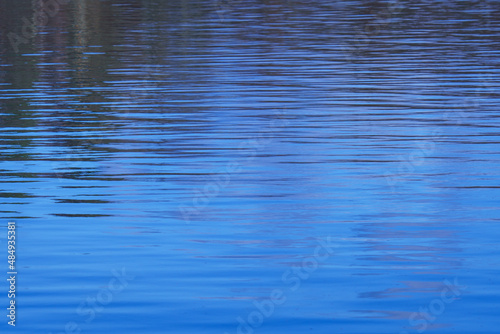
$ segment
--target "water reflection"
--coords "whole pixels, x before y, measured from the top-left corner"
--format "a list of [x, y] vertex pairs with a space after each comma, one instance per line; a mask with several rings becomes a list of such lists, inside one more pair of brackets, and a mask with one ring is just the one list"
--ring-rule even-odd
[[[258, 1], [61, 1], [57, 9], [47, 2], [19, 0], [14, 7], [8, 0], [0, 4], [0, 109], [1, 134], [0, 193], [3, 220], [16, 220], [21, 229], [19, 298], [23, 305], [19, 326], [23, 332], [61, 332], [70, 320], [89, 333], [138, 332], [163, 333], [167, 327], [178, 333], [234, 333], [255, 309], [255, 303], [267, 302], [275, 288], [285, 292], [287, 300], [256, 326], [246, 328], [263, 333], [389, 333], [431, 331], [442, 333], [476, 332], [479, 318], [482, 333], [495, 333], [498, 284], [491, 278], [498, 273], [498, 95], [498, 8], [494, 2], [364, 1], [323, 2], [266, 0]], [[112, 270], [124, 267], [137, 278], [90, 322], [74, 309], [110, 280]], [[334, 239], [334, 255], [309, 273], [297, 271], [302, 283], [296, 291], [281, 277], [289, 270], [299, 268], [326, 236]], [[444, 288], [457, 290], [468, 287], [451, 297], [440, 297]], [[196, 209], [187, 220], [181, 208]], [[31, 32], [28, 23], [38, 20], [39, 27]]]

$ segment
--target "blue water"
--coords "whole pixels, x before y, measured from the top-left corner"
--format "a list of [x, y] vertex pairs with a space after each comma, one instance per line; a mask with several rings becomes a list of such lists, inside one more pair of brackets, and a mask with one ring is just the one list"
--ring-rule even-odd
[[[21, 0], [0, 2], [0, 177], [2, 273], [7, 278], [7, 221], [16, 222], [16, 327], [7, 324], [8, 283], [0, 283], [1, 333], [48, 333], [304, 334], [500, 333], [500, 227], [499, 200], [500, 194], [499, 3], [487, 0], [454, 2], [424, 1], [232, 1], [86, 0], [55, 3]], [[27, 24], [37, 18], [39, 27], [30, 33]]]

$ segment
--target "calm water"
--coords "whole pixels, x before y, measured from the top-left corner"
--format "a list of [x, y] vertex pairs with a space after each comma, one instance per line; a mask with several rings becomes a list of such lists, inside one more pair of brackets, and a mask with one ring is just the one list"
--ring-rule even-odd
[[[84, 0], [40, 7], [39, 1], [0, 1], [0, 163], [3, 276], [7, 273], [6, 222], [17, 222], [17, 328], [7, 325], [8, 285], [2, 282], [2, 333], [173, 333], [178, 334], [273, 333], [301, 334], [499, 333], [500, 285], [499, 142], [500, 4], [495, 1], [313, 1], [297, 0], [235, 1]], [[28, 23], [38, 18], [38, 31], [32, 31]]]

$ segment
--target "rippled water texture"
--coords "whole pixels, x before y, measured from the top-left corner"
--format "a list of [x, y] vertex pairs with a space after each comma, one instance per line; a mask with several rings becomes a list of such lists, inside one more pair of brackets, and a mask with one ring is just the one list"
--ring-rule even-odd
[[43, 333], [304, 334], [499, 333], [500, 324], [499, 101], [500, 3], [496, 1], [317, 1], [293, 0], [225, 1], [96, 0], [0, 1], [0, 195], [2, 272], [7, 273], [7, 221], [17, 222], [17, 327], [7, 326], [7, 283], [2, 283], [1, 333]]

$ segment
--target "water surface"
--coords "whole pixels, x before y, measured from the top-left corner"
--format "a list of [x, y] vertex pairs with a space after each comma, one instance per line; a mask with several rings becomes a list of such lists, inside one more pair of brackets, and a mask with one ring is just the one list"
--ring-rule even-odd
[[[18, 227], [18, 323], [15, 329], [2, 322], [4, 333], [58, 333], [75, 330], [85, 333], [318, 333], [499, 333], [499, 188], [499, 5], [494, 1], [441, 2], [427, 1], [221, 1], [111, 1], [81, 0], [54, 7], [24, 0], [0, 4], [0, 192], [2, 225], [14, 220]], [[26, 34], [26, 24], [45, 12], [49, 14], [34, 33]], [[118, 274], [126, 282], [120, 291], [111, 291], [108, 283]], [[271, 296], [281, 292], [278, 303], [270, 305]]]

